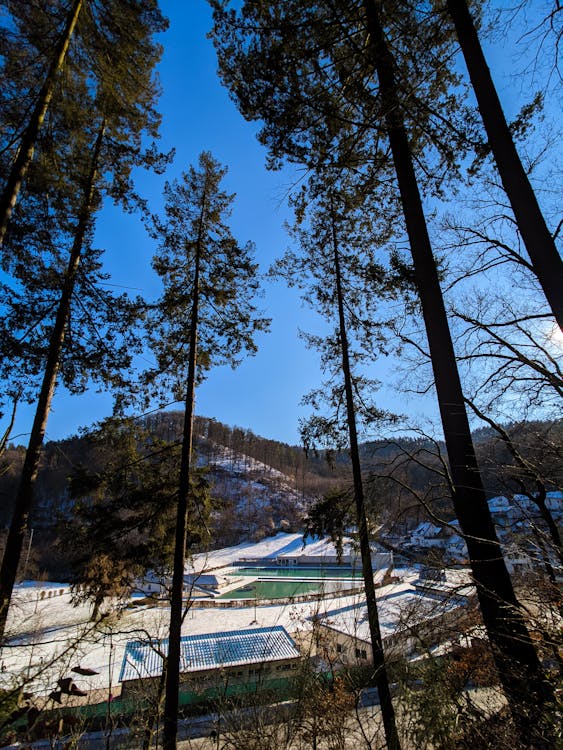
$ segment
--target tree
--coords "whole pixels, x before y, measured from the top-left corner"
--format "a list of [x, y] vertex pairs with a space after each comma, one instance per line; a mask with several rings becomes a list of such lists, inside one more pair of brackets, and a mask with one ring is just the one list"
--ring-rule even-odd
[[183, 393], [185, 408], [178, 486], [168, 656], [166, 662], [166, 676], [164, 722], [164, 747], [169, 750], [176, 746], [178, 706], [183, 579], [187, 539], [188, 516], [196, 518], [200, 510], [190, 487], [196, 385], [211, 367], [221, 364], [238, 365], [242, 352], [255, 353], [254, 334], [268, 328], [268, 321], [259, 316], [253, 300], [258, 291], [257, 266], [251, 260], [252, 244], [239, 245], [226, 223], [234, 197], [220, 187], [226, 171], [207, 151], [199, 157], [199, 170], [192, 167], [177, 181], [165, 185], [165, 219], [152, 215], [149, 231], [159, 243], [159, 250], [153, 260], [153, 266], [163, 282], [163, 295], [155, 305], [149, 318], [149, 341], [157, 359], [157, 367], [146, 374], [146, 382], [153, 393], [160, 392], [163, 396], [171, 391], [177, 399]]
[[[384, 415], [368, 405], [362, 394], [360, 379], [354, 376], [353, 366], [360, 357], [351, 353], [348, 330], [350, 324], [369, 350], [370, 310], [373, 297], [365, 293], [365, 280], [369, 278], [374, 287], [380, 278], [380, 287], [385, 286], [386, 274], [373, 258], [374, 245], [386, 234], [375, 220], [373, 231], [361, 213], [359, 217], [346, 204], [346, 194], [338, 191], [338, 186], [327, 181], [328, 197], [320, 197], [308, 207], [309, 228], [296, 233], [300, 241], [303, 256], [297, 259], [293, 253], [287, 253], [281, 265], [290, 281], [305, 290], [304, 297], [325, 316], [336, 321], [336, 331], [321, 342], [320, 337], [314, 338], [323, 350], [323, 369], [336, 372], [331, 386], [324, 385], [320, 390], [333, 405], [334, 411], [327, 420], [315, 415], [301, 429], [306, 445], [316, 437], [332, 443], [346, 441], [349, 448], [352, 470], [354, 499], [373, 656], [374, 672], [373, 679], [379, 694], [388, 748], [400, 747], [383, 650], [376, 600], [357, 429], [358, 412], [371, 423]], [[316, 393], [312, 399], [316, 406], [323, 397]], [[341, 427], [338, 413], [341, 406], [344, 413]], [[357, 230], [356, 225], [361, 219], [362, 231]]]
[[[89, 77], [89, 84], [94, 90], [113, 82], [112, 96], [121, 103], [136, 106], [123, 85], [126, 60], [131, 66], [127, 76], [136, 78], [138, 105], [144, 96], [144, 109], [153, 94], [146, 87], [143, 71], [152, 68], [159, 49], [150, 39], [151, 34], [164, 30], [167, 24], [155, 0], [140, 5], [129, 0], [74, 0], [70, 3], [60, 0], [47, 6], [40, 0], [23, 4], [13, 0], [2, 0], [9, 19], [1, 37], [3, 60], [3, 77], [6, 83], [3, 93], [2, 156], [8, 176], [0, 200], [0, 246], [4, 241], [7, 228], [23, 182], [34, 157], [48, 111], [54, 99], [58, 105], [67, 83], [62, 73], [76, 64]], [[132, 57], [136, 57], [140, 67], [133, 68]]]
[[[74, 0], [62, 22], [63, 27], [58, 40], [54, 48], [45, 79], [37, 95], [35, 105], [19, 139], [16, 152], [0, 202], [0, 246], [4, 239], [7, 227], [19, 193], [21, 186], [33, 157], [39, 132], [43, 124], [46, 113], [54, 93], [57, 78], [63, 67], [68, 49], [75, 30], [78, 19], [84, 4], [84, 0]], [[19, 14], [12, 9], [13, 19], [16, 23], [20, 21]], [[16, 139], [9, 145], [14, 146]], [[9, 5], [13, 3], [3, 3]]]
[[[156, 9], [122, 8], [124, 15], [104, 21], [102, 28], [111, 33], [111, 50], [100, 40], [105, 56], [95, 86], [88, 78], [88, 67], [77, 64], [67, 71], [65, 95], [51, 111], [52, 140], [46, 137], [41, 152], [43, 163], [28, 173], [28, 190], [2, 247], [2, 269], [9, 274], [4, 300], [8, 313], [2, 324], [7, 334], [2, 341], [2, 375], [9, 384], [19, 379], [25, 383], [27, 400], [38, 400], [0, 575], [0, 631], [3, 635], [19, 558], [33, 500], [33, 492], [45, 430], [58, 375], [62, 374], [63, 383], [80, 392], [91, 376], [113, 386], [124, 380], [119, 372], [129, 365], [135, 348], [134, 321], [137, 309], [126, 296], [116, 297], [96, 285], [106, 277], [100, 273], [99, 254], [91, 249], [94, 220], [104, 192], [128, 208], [138, 204], [130, 178], [133, 166], [162, 166], [163, 160], [154, 148], [144, 149], [141, 141], [143, 134], [157, 136], [159, 117], [153, 106], [158, 89], [153, 72], [161, 51], [151, 37], [164, 21]], [[99, 335], [105, 327], [106, 341]], [[128, 26], [119, 26], [126, 19]]]
[[533, 268], [559, 326], [563, 331], [563, 264], [554, 240], [548, 228], [525, 170], [520, 159], [502, 109], [466, 0], [447, 0], [447, 6], [456, 30], [488, 138], [488, 142], [497, 165], [504, 189], [510, 201], [518, 226], [532, 263]]
[[[415, 169], [414, 156], [427, 184], [437, 171], [435, 163], [424, 157], [430, 141], [445, 158], [452, 155], [432, 127], [440, 95], [449, 116], [452, 102], [448, 100], [449, 73], [436, 64], [440, 28], [397, 3], [383, 6], [373, 0], [364, 0], [362, 14], [355, 5], [316, 4], [314, 8], [297, 1], [274, 9], [260, 2], [245, 3], [240, 14], [214, 2], [214, 37], [222, 76], [247, 118], [259, 118], [266, 123], [258, 136], [270, 149], [270, 163], [275, 166], [287, 158], [316, 169], [328, 162], [355, 172], [367, 164], [366, 186], [373, 186], [373, 173], [391, 165], [384, 150], [389, 147], [413, 262], [414, 280], [425, 325], [454, 491], [453, 503], [468, 545], [471, 565], [485, 624], [501, 680], [523, 737], [530, 736], [530, 723], [525, 717], [531, 691], [540, 707], [553, 696], [544, 681], [544, 675], [512, 587], [486, 501], [472, 441], [436, 263], [432, 251]], [[447, 117], [441, 117], [444, 130], [455, 133]], [[448, 41], [442, 38], [442, 53], [448, 55]], [[421, 48], [430, 40], [431, 51]], [[449, 159], [448, 167], [455, 166], [455, 159]]]
[[60, 518], [56, 546], [63, 556], [71, 573], [75, 602], [88, 600], [93, 602], [92, 620], [96, 620], [104, 599], [111, 596], [120, 599], [130, 595], [137, 580], [149, 571], [166, 576], [172, 560], [173, 514], [178, 448], [176, 444], [163, 444], [136, 421], [109, 419], [83, 438], [88, 448], [88, 465], [75, 467], [69, 479], [69, 493], [74, 503], [70, 517]]
[[[70, 315], [71, 301], [74, 290], [85, 237], [90, 222], [94, 198], [94, 183], [103, 133], [100, 129], [94, 148], [92, 159], [92, 167], [85, 186], [85, 195], [71, 249], [57, 308], [57, 312], [49, 338], [49, 342], [43, 363], [44, 371], [33, 425], [29, 440], [4, 555], [0, 572], [0, 631], [3, 635], [18, 564], [26, 531], [33, 498], [33, 490], [37, 474], [41, 450], [63, 350], [63, 345]], [[14, 311], [21, 307], [15, 304]]]

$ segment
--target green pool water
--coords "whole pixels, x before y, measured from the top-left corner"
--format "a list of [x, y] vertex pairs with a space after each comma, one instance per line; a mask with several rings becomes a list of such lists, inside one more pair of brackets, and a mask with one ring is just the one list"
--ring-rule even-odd
[[358, 579], [362, 577], [362, 573], [361, 569], [355, 569], [348, 567], [338, 567], [320, 567], [316, 568], [294, 567], [245, 567], [237, 568], [232, 575], [255, 576], [262, 578], [273, 578], [306, 579], [313, 578], [317, 579], [334, 578], [354, 578]]
[[221, 595], [217, 598], [224, 599], [268, 599], [287, 598], [319, 591], [322, 586], [322, 582], [284, 581], [256, 581], [246, 586]]

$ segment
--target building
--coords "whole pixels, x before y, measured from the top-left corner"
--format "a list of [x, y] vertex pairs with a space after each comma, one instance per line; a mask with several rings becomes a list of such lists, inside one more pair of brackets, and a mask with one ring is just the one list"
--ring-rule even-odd
[[[323, 538], [307, 537], [297, 549], [294, 544], [288, 552], [283, 550], [268, 558], [260, 557], [244, 557], [237, 560], [237, 565], [274, 565], [282, 567], [315, 567], [336, 566], [351, 567], [360, 570], [362, 566], [359, 545], [357, 541], [350, 537], [344, 537], [342, 541], [342, 554], [338, 555], [334, 542], [328, 537]], [[388, 569], [393, 567], [393, 552], [384, 550], [372, 542], [371, 547], [372, 566], [374, 570]]]
[[232, 581], [226, 576], [221, 576], [210, 573], [185, 573], [183, 583], [184, 591], [184, 595], [191, 596], [195, 596], [203, 594], [212, 595], [218, 595], [222, 589], [229, 585]]
[[[227, 586], [233, 582], [228, 577], [200, 572], [196, 573], [185, 573], [183, 583], [183, 598], [189, 598], [203, 596], [216, 596]], [[163, 598], [169, 595], [172, 583], [172, 576], [168, 574], [158, 574], [153, 571], [148, 571], [144, 576], [135, 582], [135, 591], [151, 597]]]
[[[181, 677], [181, 704], [195, 703], [206, 699], [252, 692], [265, 688], [282, 690], [296, 672], [300, 658], [300, 653], [294, 641], [282, 626], [268, 627], [186, 636], [181, 639], [180, 673]], [[119, 679], [122, 684], [122, 697], [126, 699], [147, 695], [157, 686], [163, 669], [163, 660], [168, 650], [168, 639], [149, 641], [129, 641], [126, 646]]]
[[412, 532], [410, 536], [410, 545], [416, 548], [444, 548], [446, 544], [449, 533], [447, 529], [441, 526], [435, 525], [429, 522], [422, 522]]
[[[384, 651], [387, 658], [402, 657], [411, 654], [422, 648], [426, 649], [449, 640], [472, 624], [469, 592], [466, 585], [463, 592], [442, 582], [435, 582], [439, 587], [448, 590], [439, 595], [437, 590], [427, 592], [409, 584], [403, 584], [387, 587], [388, 591], [377, 598], [378, 613]], [[326, 660], [336, 668], [365, 665], [372, 662], [371, 642], [366, 603], [363, 601], [329, 611], [316, 619], [317, 639]]]

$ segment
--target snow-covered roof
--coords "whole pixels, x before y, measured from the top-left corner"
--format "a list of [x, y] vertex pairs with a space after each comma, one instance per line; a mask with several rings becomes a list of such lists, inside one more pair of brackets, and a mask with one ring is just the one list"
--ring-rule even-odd
[[[440, 598], [430, 596], [407, 585], [392, 586], [392, 592], [377, 598], [377, 608], [382, 638], [385, 639], [417, 623], [443, 615], [447, 611], [451, 611], [465, 605], [466, 601], [465, 597], [449, 593], [448, 597]], [[369, 643], [370, 633], [365, 601], [328, 611], [319, 621], [331, 629]]]
[[457, 534], [453, 534], [455, 535], [451, 536], [447, 543], [447, 547], [461, 547], [465, 548], [466, 544], [464, 538]]
[[546, 493], [546, 505], [549, 510], [553, 513], [559, 514], [563, 512], [563, 492], [559, 491], [555, 491]]
[[[251, 629], [186, 636], [181, 639], [180, 672], [185, 673], [213, 669], [299, 658], [299, 653], [293, 640], [282, 626], [276, 626]], [[168, 638], [158, 641], [129, 641], [126, 647], [119, 679], [121, 682], [159, 676], [162, 672], [162, 656], [168, 653]]]
[[504, 496], [497, 496], [499, 497], [494, 497], [488, 500], [489, 510], [494, 513], [495, 512], [505, 512], [511, 509], [512, 505], [509, 499]]
[[217, 587], [229, 580], [225, 577], [212, 574], [196, 573], [189, 573], [184, 575], [184, 583], [188, 585], [210, 586]]
[[428, 538], [436, 536], [442, 531], [442, 527], [436, 526], [429, 522], [423, 522], [416, 527], [412, 533], [412, 536], [422, 536]]

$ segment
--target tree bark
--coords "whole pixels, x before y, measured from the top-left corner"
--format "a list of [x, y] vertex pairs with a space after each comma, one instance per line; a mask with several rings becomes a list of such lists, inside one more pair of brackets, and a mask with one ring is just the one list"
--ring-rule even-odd
[[101, 126], [93, 149], [91, 165], [79, 214], [77, 227], [70, 254], [53, 329], [51, 334], [43, 378], [34, 419], [22, 470], [19, 487], [0, 571], [0, 643], [4, 638], [8, 612], [33, 500], [34, 489], [47, 422], [55, 387], [77, 273], [80, 262], [84, 239], [91, 215], [100, 153], [105, 131], [105, 119]]
[[563, 565], [563, 549], [558, 527], [551, 513], [546, 504], [546, 489], [543, 480], [532, 464], [527, 461], [515, 446], [506, 430], [486, 414], [480, 410], [474, 402], [466, 398], [466, 402], [479, 418], [484, 421], [498, 433], [505, 446], [517, 464], [523, 471], [536, 485], [536, 493], [527, 490], [525, 483], [517, 478], [516, 480], [520, 486], [521, 493], [527, 496], [529, 500], [537, 506], [543, 519], [547, 526], [553, 547], [559, 558], [561, 564]]
[[525, 741], [530, 740], [529, 712], [551, 697], [538, 657], [533, 646], [505, 564], [487, 502], [475, 454], [445, 308], [427, 228], [410, 149], [397, 94], [393, 58], [387, 45], [374, 0], [363, 0], [370, 38], [369, 53], [379, 78], [380, 93], [386, 112], [386, 127], [395, 166], [429, 346], [437, 395], [454, 489], [453, 504], [466, 542], [484, 624], [489, 638], [498, 672], [515, 720]]
[[52, 98], [57, 77], [63, 66], [71, 39], [73, 35], [83, 4], [83, 0], [75, 0], [67, 18], [66, 26], [59, 42], [55, 49], [54, 55], [45, 80], [39, 93], [37, 102], [23, 135], [0, 201], [0, 247], [3, 243], [8, 226], [23, 181], [33, 157], [36, 142]]
[[189, 346], [188, 377], [186, 395], [176, 524], [173, 576], [172, 583], [168, 653], [166, 661], [166, 673], [165, 700], [163, 722], [163, 750], [175, 750], [177, 737], [181, 645], [181, 635], [185, 552], [187, 533], [187, 518], [193, 435], [197, 354], [197, 342], [199, 305], [200, 245], [201, 237], [196, 248], [194, 283], [194, 296], [191, 314], [191, 324]]
[[447, 6], [453, 21], [469, 74], [488, 139], [504, 188], [512, 207], [518, 227], [532, 263], [533, 268], [559, 326], [563, 330], [563, 264], [554, 240], [548, 228], [525, 170], [519, 157], [489, 70], [466, 0], [447, 0]]
[[349, 434], [354, 492], [362, 565], [374, 668], [374, 681], [378, 691], [387, 746], [389, 750], [400, 750], [400, 745], [384, 656], [381, 632], [378, 615], [365, 506], [364, 494], [358, 443], [347, 333], [344, 308], [339, 255], [334, 213], [332, 210], [332, 236], [340, 338], [342, 365], [345, 385], [347, 420]]

